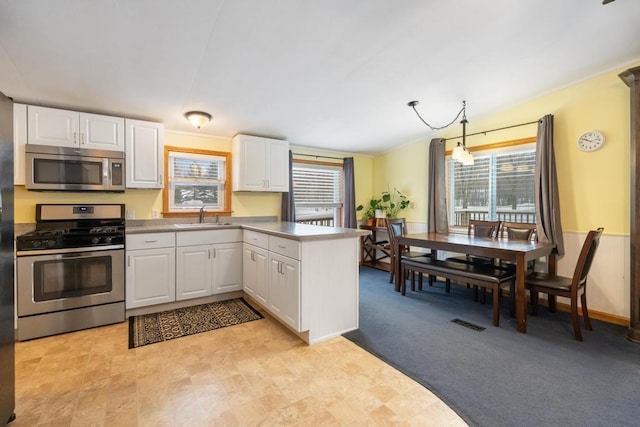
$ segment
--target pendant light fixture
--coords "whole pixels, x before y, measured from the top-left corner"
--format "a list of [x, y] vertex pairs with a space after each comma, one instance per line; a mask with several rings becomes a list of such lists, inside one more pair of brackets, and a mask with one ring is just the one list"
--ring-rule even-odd
[[199, 129], [209, 123], [212, 118], [210, 114], [200, 111], [190, 111], [184, 114], [185, 118], [196, 128]]
[[462, 102], [462, 108], [453, 120], [449, 123], [443, 126], [435, 127], [426, 122], [415, 108], [419, 101], [410, 101], [407, 105], [413, 108], [414, 111], [423, 123], [432, 130], [441, 130], [448, 127], [458, 120], [458, 119], [462, 114], [462, 119], [460, 122], [462, 125], [462, 141], [457, 143], [456, 147], [454, 147], [452, 154], [452, 159], [462, 163], [464, 165], [474, 165], [474, 157], [466, 146], [466, 126], [468, 122], [466, 116], [466, 101]]

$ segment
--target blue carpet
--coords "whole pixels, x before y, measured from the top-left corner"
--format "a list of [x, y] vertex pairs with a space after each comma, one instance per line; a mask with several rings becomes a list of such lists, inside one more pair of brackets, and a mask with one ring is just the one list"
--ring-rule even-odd
[[[592, 320], [594, 331], [583, 331], [585, 342], [575, 342], [568, 312], [549, 313], [543, 306], [537, 316], [528, 315], [528, 334], [517, 333], [514, 319], [509, 317], [506, 300], [501, 308], [500, 328], [492, 326], [492, 307], [489, 297], [487, 304], [473, 302], [470, 290], [453, 284], [451, 294], [446, 294], [442, 283], [414, 292], [408, 290], [405, 297], [395, 292], [388, 280], [388, 273], [364, 267], [360, 271], [360, 329], [346, 334], [347, 338], [406, 374], [432, 391], [471, 425], [486, 426], [539, 426], [543, 425], [600, 426], [640, 426], [640, 345], [625, 340], [626, 328]], [[452, 322], [456, 318], [487, 328], [482, 331], [476, 331]]]

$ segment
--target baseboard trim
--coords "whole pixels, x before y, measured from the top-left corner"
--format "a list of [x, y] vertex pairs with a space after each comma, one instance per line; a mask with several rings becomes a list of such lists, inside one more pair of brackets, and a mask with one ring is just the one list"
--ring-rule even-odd
[[[630, 327], [630, 319], [626, 317], [611, 314], [590, 309], [589, 310], [589, 317], [592, 319], [598, 320], [626, 327]], [[570, 304], [562, 303], [557, 301], [556, 306], [558, 310], [566, 312], [571, 312]], [[547, 301], [541, 298], [540, 303], [543, 305], [548, 306]], [[580, 308], [579, 310], [579, 315], [582, 316]]]

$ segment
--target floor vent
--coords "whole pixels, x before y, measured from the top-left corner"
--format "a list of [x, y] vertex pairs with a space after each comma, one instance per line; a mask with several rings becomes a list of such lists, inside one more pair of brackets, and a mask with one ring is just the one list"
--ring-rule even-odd
[[457, 318], [452, 320], [452, 322], [468, 328], [479, 332], [484, 330], [487, 328], [465, 321]]

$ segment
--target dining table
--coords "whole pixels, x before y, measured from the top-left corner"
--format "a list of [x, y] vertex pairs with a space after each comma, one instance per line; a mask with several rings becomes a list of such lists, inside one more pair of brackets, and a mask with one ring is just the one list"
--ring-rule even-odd
[[[535, 241], [511, 240], [504, 238], [493, 238], [477, 237], [466, 234], [427, 232], [397, 236], [395, 253], [400, 253], [401, 247], [409, 246], [426, 248], [430, 249], [432, 256], [437, 258], [437, 251], [446, 251], [499, 259], [511, 262], [516, 265], [516, 291], [515, 299], [516, 303], [515, 312], [517, 328], [519, 332], [526, 333], [527, 327], [527, 303], [525, 281], [528, 261], [547, 257], [547, 274], [556, 275], [556, 245], [552, 243]], [[399, 292], [403, 274], [396, 274], [395, 290]], [[401, 257], [396, 257], [396, 271], [401, 271]]]

